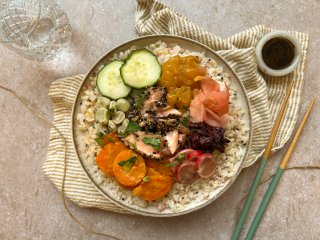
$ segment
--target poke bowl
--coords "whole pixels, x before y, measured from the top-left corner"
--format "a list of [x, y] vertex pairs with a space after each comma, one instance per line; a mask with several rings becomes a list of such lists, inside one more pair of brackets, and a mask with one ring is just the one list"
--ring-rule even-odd
[[138, 38], [122, 44], [105, 54], [91, 69], [86, 75], [77, 94], [72, 113], [72, 131], [74, 147], [85, 174], [100, 193], [122, 208], [142, 215], [158, 217], [168, 217], [182, 215], [199, 209], [211, 203], [225, 192], [238, 176], [250, 148], [252, 131], [250, 105], [243, 85], [228, 63], [208, 47], [190, 39], [168, 35], [152, 35]]

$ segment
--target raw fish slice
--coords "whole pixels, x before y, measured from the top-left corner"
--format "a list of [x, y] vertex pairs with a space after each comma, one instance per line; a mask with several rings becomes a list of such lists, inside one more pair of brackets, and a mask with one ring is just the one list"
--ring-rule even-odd
[[174, 154], [178, 148], [178, 146], [179, 134], [177, 130], [173, 130], [175, 131], [172, 131], [166, 134], [165, 139], [167, 140], [167, 144], [169, 149], [172, 155], [173, 154]]
[[142, 140], [145, 137], [153, 137], [158, 138], [162, 137], [158, 135], [145, 134], [141, 132], [136, 132], [137, 136], [134, 136], [134, 134], [130, 134], [126, 137], [123, 140], [125, 144], [129, 146], [129, 147], [146, 156], [153, 158], [159, 158], [161, 157], [160, 154], [159, 150], [158, 150], [154, 148], [150, 145], [144, 143]]
[[167, 107], [163, 109], [159, 109], [157, 112], [157, 117], [168, 117], [170, 114], [173, 115], [181, 116], [181, 112], [178, 110], [174, 108], [170, 107]]

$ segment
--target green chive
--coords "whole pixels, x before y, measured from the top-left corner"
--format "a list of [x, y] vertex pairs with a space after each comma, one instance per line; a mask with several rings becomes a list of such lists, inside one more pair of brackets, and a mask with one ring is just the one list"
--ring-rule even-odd
[[145, 176], [143, 179], [144, 182], [149, 182], [150, 181], [150, 177], [149, 176]]

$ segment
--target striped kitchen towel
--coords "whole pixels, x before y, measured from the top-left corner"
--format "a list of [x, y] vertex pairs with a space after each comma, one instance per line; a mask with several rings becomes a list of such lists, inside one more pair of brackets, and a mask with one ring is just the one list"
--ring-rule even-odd
[[168, 34], [176, 35], [186, 37], [197, 41], [206, 45], [215, 51], [226, 60], [235, 71], [244, 85], [248, 95], [252, 111], [253, 129], [253, 135], [251, 149], [243, 167], [251, 166], [263, 153], [265, 147], [275, 119], [280, 108], [281, 103], [284, 98], [286, 90], [291, 80], [295, 81], [294, 89], [292, 91], [287, 110], [284, 116], [278, 132], [277, 137], [273, 146], [273, 151], [281, 148], [289, 139], [296, 123], [300, 104], [303, 85], [303, 80], [307, 49], [308, 45], [308, 34], [298, 32], [290, 31], [300, 42], [302, 49], [302, 58], [300, 63], [294, 72], [288, 75], [281, 77], [273, 77], [260, 73], [257, 68], [255, 52], [255, 47], [260, 39], [266, 34], [276, 30], [262, 26], [258, 26], [227, 38], [223, 39], [199, 27], [185, 17], [163, 4], [155, 0], [137, 0], [138, 4], [136, 14], [136, 29], [139, 35]]
[[[253, 124], [253, 136], [251, 148], [243, 167], [251, 166], [262, 154], [270, 133], [273, 122], [283, 99], [289, 82], [293, 79], [295, 83], [284, 118], [280, 126], [279, 132], [273, 147], [273, 151], [282, 147], [290, 137], [296, 122], [301, 99], [304, 72], [308, 42], [308, 35], [303, 33], [291, 32], [300, 41], [302, 49], [302, 58], [300, 63], [292, 74], [282, 77], [271, 77], [260, 73], [257, 69], [255, 54], [255, 46], [261, 37], [274, 30], [263, 26], [258, 26], [225, 39], [220, 38], [200, 28], [186, 18], [165, 5], [153, 0], [138, 0], [136, 16], [136, 28], [139, 35], [166, 34], [178, 35], [196, 40], [210, 47], [223, 57], [235, 71], [244, 85], [247, 92], [252, 110]], [[80, 86], [84, 76], [79, 75], [56, 80], [50, 88], [49, 95], [53, 104], [54, 112], [54, 125], [64, 136], [66, 140], [66, 177], [64, 185], [65, 195], [80, 206], [89, 207], [95, 207], [121, 213], [131, 213], [116, 205], [99, 193], [84, 173], [74, 151], [71, 134], [71, 124], [72, 106], [75, 100], [77, 91]], [[43, 168], [45, 174], [60, 190], [64, 172], [64, 145], [58, 132], [52, 127], [50, 134], [50, 141], [47, 156]]]

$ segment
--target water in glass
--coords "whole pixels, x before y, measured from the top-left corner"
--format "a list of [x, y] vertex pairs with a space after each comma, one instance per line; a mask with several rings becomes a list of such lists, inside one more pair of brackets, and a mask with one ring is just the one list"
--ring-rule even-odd
[[54, 58], [57, 53], [62, 47], [70, 42], [71, 38], [71, 30], [66, 13], [52, 0], [0, 0], [0, 40], [12, 49], [26, 57], [34, 60], [41, 61]]

